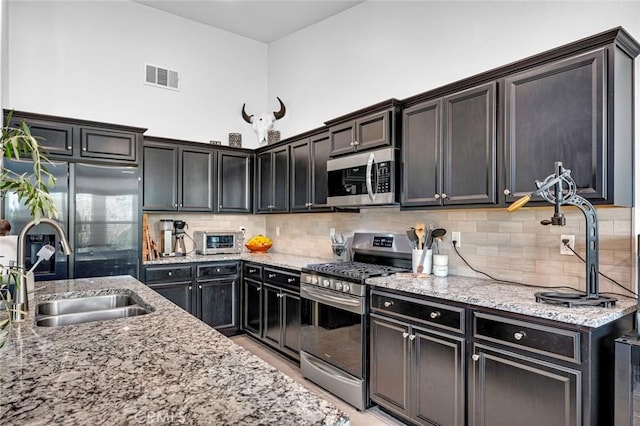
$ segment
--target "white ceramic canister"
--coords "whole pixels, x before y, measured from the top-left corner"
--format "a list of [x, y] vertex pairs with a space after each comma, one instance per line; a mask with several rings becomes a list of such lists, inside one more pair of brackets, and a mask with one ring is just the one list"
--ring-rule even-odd
[[446, 277], [448, 274], [448, 255], [443, 255], [439, 254], [437, 255], [433, 255], [433, 275], [440, 277]]
[[[419, 249], [412, 249], [412, 270], [414, 273], [418, 273], [418, 267], [422, 258], [423, 252], [425, 250]], [[423, 265], [423, 269], [421, 273], [426, 274], [431, 274], [432, 268], [432, 250], [429, 248], [424, 256], [424, 260], [422, 264]]]

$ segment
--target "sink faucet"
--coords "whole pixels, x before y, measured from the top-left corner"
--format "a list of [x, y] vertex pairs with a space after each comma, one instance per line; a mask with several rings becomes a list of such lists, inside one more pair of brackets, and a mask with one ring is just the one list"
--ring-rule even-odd
[[47, 218], [42, 218], [37, 222], [33, 220], [24, 225], [19, 234], [17, 241], [17, 267], [22, 273], [18, 276], [17, 283], [17, 287], [15, 290], [13, 305], [14, 304], [12, 317], [13, 321], [20, 321], [24, 320], [29, 309], [28, 303], [27, 284], [25, 261], [26, 256], [25, 251], [25, 243], [27, 234], [29, 230], [40, 223], [44, 223], [52, 226], [59, 236], [63, 252], [67, 256], [71, 254], [72, 250], [63, 229], [59, 223]]

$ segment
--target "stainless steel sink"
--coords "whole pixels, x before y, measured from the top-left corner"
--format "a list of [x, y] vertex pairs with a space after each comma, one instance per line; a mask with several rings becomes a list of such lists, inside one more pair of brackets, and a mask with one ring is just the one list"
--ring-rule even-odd
[[130, 295], [115, 294], [113, 295], [92, 296], [67, 299], [63, 299], [40, 303], [37, 307], [36, 311], [36, 315], [60, 315], [110, 309], [134, 305], [137, 304]]
[[44, 327], [52, 327], [78, 324], [90, 322], [110, 320], [142, 315], [149, 313], [146, 309], [138, 305], [128, 306], [116, 308], [94, 311], [65, 314], [49, 316], [36, 317], [36, 325]]
[[90, 296], [49, 301], [38, 304], [36, 310], [36, 326], [52, 327], [123, 318], [147, 314], [152, 311], [138, 303], [132, 295], [124, 294], [114, 294], [110, 295]]

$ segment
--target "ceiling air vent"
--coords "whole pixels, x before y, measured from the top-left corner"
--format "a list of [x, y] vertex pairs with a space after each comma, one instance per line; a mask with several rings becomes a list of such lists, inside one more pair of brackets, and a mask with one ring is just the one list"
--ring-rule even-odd
[[175, 90], [179, 90], [179, 72], [168, 69], [146, 64], [145, 83], [149, 85]]

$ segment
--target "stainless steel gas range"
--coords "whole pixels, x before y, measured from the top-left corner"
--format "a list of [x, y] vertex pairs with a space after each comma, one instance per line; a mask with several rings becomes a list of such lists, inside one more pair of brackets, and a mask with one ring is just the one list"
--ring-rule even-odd
[[367, 278], [389, 275], [398, 272], [408, 272], [411, 268], [411, 243], [405, 234], [377, 233], [355, 233], [352, 242], [353, 261], [334, 262], [308, 265], [302, 269], [300, 292], [301, 298], [307, 299], [310, 305], [310, 315], [303, 323], [300, 331], [301, 345], [301, 368], [303, 376], [316, 383], [360, 410], [369, 407], [367, 382], [368, 370], [368, 294], [365, 283]]

